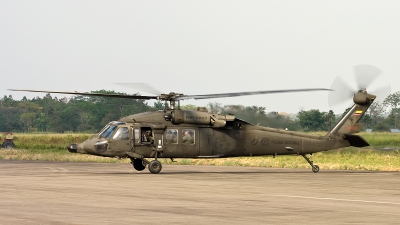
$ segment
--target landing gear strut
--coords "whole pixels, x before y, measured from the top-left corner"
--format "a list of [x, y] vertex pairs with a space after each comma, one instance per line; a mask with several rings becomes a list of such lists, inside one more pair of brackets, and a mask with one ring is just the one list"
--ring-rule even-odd
[[153, 160], [150, 163], [148, 160], [139, 158], [134, 158], [130, 157], [131, 163], [133, 166], [137, 171], [141, 171], [145, 169], [148, 164], [148, 168], [151, 173], [156, 174], [160, 172], [162, 168], [162, 164], [157, 159]]
[[312, 154], [309, 154], [309, 156], [306, 156], [305, 154], [301, 155], [304, 157], [311, 166], [312, 167], [312, 171], [315, 173], [319, 172], [319, 167], [318, 165], [314, 165], [312, 160], [311, 159]]
[[158, 152], [155, 152], [155, 159], [150, 162], [141, 155], [136, 153], [130, 152], [125, 155], [130, 158], [132, 166], [138, 171], [143, 171], [148, 164], [148, 168], [151, 173], [156, 174], [160, 172], [162, 168], [162, 163], [157, 160]]

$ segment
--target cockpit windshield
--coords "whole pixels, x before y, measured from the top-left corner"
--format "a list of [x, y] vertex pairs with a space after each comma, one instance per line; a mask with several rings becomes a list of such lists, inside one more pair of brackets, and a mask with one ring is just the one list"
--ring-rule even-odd
[[112, 133], [113, 133], [117, 126], [115, 125], [110, 125], [100, 136], [104, 138], [109, 139]]
[[96, 134], [99, 136], [101, 136], [102, 133], [107, 129], [109, 129], [107, 128], [111, 125], [107, 124], [104, 128], [102, 128], [100, 132]]
[[127, 124], [124, 122], [113, 122], [108, 124], [97, 134], [101, 137], [108, 139], [110, 138], [114, 131], [118, 126], [118, 125], [123, 124]]

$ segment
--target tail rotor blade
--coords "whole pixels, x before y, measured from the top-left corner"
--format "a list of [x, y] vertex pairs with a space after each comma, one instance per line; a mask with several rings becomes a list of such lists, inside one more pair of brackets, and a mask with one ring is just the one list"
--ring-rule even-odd
[[358, 65], [354, 66], [354, 74], [356, 79], [357, 85], [359, 90], [362, 90], [368, 87], [379, 77], [382, 72], [380, 69], [374, 66], [365, 64], [360, 64], [362, 65]]
[[344, 81], [342, 79], [339, 75], [333, 82], [330, 89], [335, 90], [330, 92], [329, 91], [328, 100], [328, 101], [330, 108], [334, 108], [332, 107], [337, 106], [340, 104], [349, 103], [350, 99], [351, 100], [354, 93], [354, 90]]
[[384, 86], [382, 86], [382, 87], [370, 90], [366, 90], [372, 94], [377, 96], [376, 99], [377, 102], [378, 100], [381, 104], [391, 93], [391, 86], [392, 85], [388, 84]]
[[[332, 108], [340, 104], [350, 104], [354, 94], [355, 93], [360, 90], [366, 90], [370, 93], [377, 96], [377, 100], [382, 102], [391, 92], [390, 84], [381, 86], [375, 89], [373, 83], [377, 84], [380, 82], [375, 80], [383, 73], [380, 69], [374, 66], [365, 64], [361, 64], [353, 67], [356, 84], [354, 88], [348, 85], [353, 83], [352, 82], [345, 82], [341, 77], [337, 77], [332, 84], [331, 89], [336, 90], [329, 93], [329, 106]], [[372, 89], [366, 89], [372, 85]], [[345, 80], [347, 81], [347, 76]]]

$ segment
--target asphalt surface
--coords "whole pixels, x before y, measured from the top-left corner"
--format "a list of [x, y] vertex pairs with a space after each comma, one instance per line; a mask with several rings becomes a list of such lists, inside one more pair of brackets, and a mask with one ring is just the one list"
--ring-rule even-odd
[[400, 172], [333, 171], [322, 170], [315, 175], [311, 170], [237, 167], [165, 165], [160, 174], [152, 174], [145, 170], [137, 173], [130, 164], [75, 163], [25, 161], [0, 161], [0, 224], [247, 224], [400, 224]]

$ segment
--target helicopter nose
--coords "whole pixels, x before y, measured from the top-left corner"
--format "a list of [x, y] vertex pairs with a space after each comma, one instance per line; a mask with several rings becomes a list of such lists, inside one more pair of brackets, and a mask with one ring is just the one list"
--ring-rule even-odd
[[70, 144], [67, 148], [69, 152], [73, 153], [77, 153], [77, 144]]
[[69, 152], [74, 153], [86, 153], [85, 149], [84, 151], [84, 147], [83, 143], [79, 143], [81, 144], [70, 144], [67, 148]]

